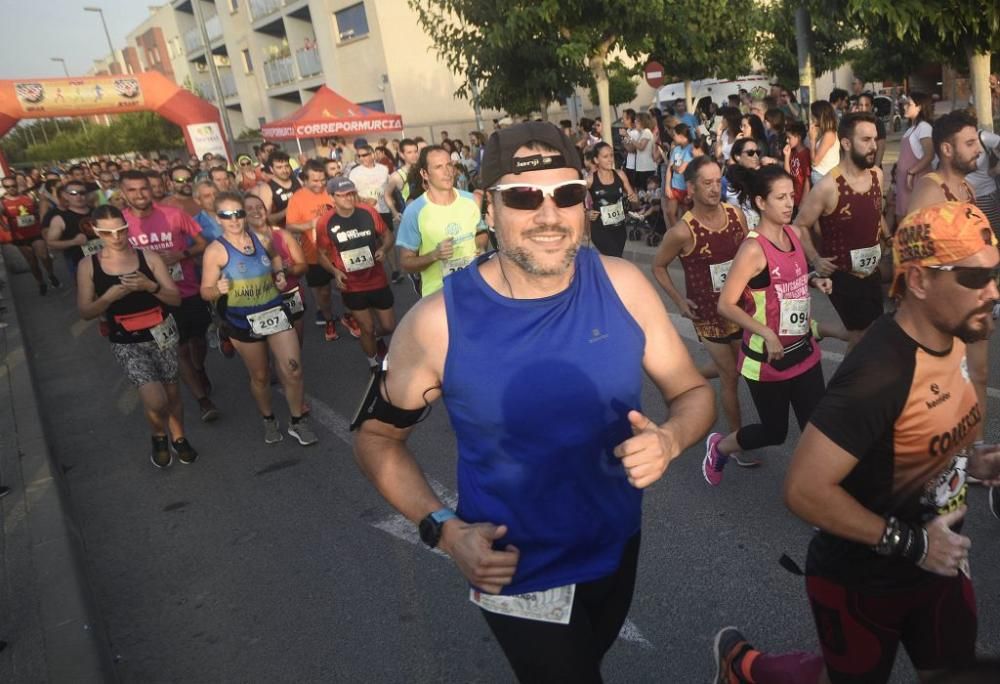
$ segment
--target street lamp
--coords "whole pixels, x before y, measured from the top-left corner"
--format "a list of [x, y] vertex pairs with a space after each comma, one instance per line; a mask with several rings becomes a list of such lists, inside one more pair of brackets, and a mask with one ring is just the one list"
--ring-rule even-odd
[[[112, 62], [116, 67], [118, 64], [111, 38], [106, 23], [102, 8], [90, 6], [83, 7], [84, 11], [99, 13], [102, 24], [107, 40], [112, 61]], [[119, 72], [124, 74], [124, 71]], [[111, 71], [114, 73], [112, 67]]]
[[68, 78], [70, 76], [66, 62], [65, 58], [57, 57], [50, 57], [51, 61], [57, 62], [61, 63], [65, 74]]

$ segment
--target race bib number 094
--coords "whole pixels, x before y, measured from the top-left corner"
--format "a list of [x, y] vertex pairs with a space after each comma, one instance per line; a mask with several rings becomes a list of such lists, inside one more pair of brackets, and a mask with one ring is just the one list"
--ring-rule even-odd
[[780, 301], [780, 307], [779, 336], [803, 336], [809, 331], [810, 303], [810, 298], [784, 299]]

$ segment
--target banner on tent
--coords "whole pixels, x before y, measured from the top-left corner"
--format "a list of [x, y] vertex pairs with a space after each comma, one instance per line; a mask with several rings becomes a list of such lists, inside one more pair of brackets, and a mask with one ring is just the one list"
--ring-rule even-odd
[[218, 124], [213, 122], [189, 124], [186, 128], [196, 155], [201, 158], [207, 153], [228, 158], [224, 141]]

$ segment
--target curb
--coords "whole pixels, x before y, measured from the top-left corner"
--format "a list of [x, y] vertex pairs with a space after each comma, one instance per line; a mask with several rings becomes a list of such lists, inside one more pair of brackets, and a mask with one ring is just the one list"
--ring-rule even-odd
[[[49, 451], [21, 329], [17, 305], [9, 285], [3, 303], [8, 309], [5, 321], [8, 325], [0, 333], [6, 336], [6, 356], [0, 360], [0, 371], [5, 370], [9, 378], [10, 398], [15, 420], [18, 463], [8, 465], [6, 471], [18, 473], [9, 484], [16, 495], [21, 489], [30, 539], [30, 556], [37, 596], [36, 606], [44, 640], [44, 658], [49, 682], [62, 683], [118, 682], [118, 678], [86, 570], [84, 544], [79, 528], [73, 519], [69, 493], [61, 471]], [[8, 268], [0, 251], [0, 278], [9, 280]]]

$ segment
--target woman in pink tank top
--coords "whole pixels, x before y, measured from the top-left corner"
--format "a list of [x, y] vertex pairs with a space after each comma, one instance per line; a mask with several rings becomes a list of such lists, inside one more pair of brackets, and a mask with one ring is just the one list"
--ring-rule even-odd
[[[790, 224], [794, 203], [794, 188], [791, 176], [780, 167], [773, 164], [754, 173], [748, 180], [750, 200], [761, 214], [757, 230], [751, 231], [737, 253], [719, 298], [719, 314], [743, 327], [744, 331], [739, 366], [760, 418], [760, 423], [744, 426], [728, 435], [712, 432], [707, 440], [702, 472], [710, 485], [717, 486], [730, 455], [783, 443], [787, 435], [789, 406], [794, 410], [800, 429], [804, 426], [825, 388], [821, 364], [821, 353], [812, 333], [810, 284], [828, 293], [833, 283], [827, 278], [820, 278], [810, 271], [800, 240], [799, 229]], [[759, 461], [737, 459], [739, 465], [757, 465]]]

